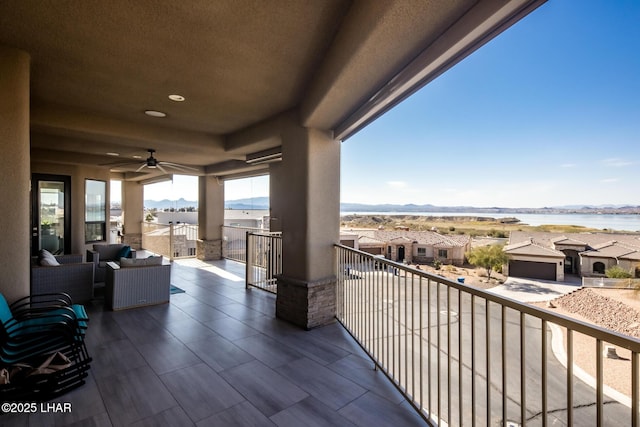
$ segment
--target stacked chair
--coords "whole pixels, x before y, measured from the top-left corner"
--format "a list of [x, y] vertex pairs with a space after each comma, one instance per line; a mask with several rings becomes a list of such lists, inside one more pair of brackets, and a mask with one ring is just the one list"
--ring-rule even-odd
[[86, 348], [84, 339], [87, 328], [88, 318], [82, 305], [73, 304], [70, 297], [65, 294], [42, 294], [23, 298], [10, 305], [0, 293], [0, 383], [0, 400], [4, 402], [44, 401], [49, 400], [85, 383], [91, 361]]

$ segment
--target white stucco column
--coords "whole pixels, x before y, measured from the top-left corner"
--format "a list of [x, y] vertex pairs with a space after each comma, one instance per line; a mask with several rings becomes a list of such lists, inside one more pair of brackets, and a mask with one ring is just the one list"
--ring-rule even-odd
[[199, 237], [197, 247], [197, 258], [203, 260], [213, 260], [222, 258], [222, 227], [224, 223], [224, 184], [213, 176], [201, 176], [199, 179], [199, 194], [198, 209]]
[[30, 57], [26, 52], [0, 46], [0, 108], [0, 168], [2, 180], [0, 184], [0, 198], [4, 207], [2, 221], [0, 221], [0, 235], [2, 240], [0, 244], [0, 290], [7, 300], [11, 302], [30, 293], [30, 159], [30, 135], [29, 131], [30, 111], [29, 99]]
[[144, 219], [144, 185], [137, 182], [127, 181], [123, 181], [122, 185], [123, 191], [123, 201], [122, 205], [123, 213], [123, 242], [135, 249], [142, 249], [142, 223]]
[[334, 244], [339, 241], [340, 163], [340, 144], [327, 132], [299, 127], [290, 127], [282, 132], [283, 163], [271, 170], [271, 223], [273, 228], [283, 231], [283, 273], [278, 279], [276, 316], [308, 329], [334, 321], [336, 306], [336, 288]]

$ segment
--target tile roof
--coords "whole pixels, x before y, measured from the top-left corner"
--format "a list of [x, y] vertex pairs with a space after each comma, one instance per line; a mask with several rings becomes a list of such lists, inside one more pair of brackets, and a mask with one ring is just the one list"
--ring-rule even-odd
[[565, 257], [565, 254], [560, 251], [556, 250], [552, 248], [543, 246], [532, 241], [531, 239], [527, 241], [522, 241], [514, 244], [508, 245], [504, 247], [504, 252], [513, 255], [520, 255], [539, 256], [563, 258]]
[[366, 236], [361, 236], [357, 239], [360, 245], [367, 244], [374, 244], [381, 245], [385, 243], [384, 241], [372, 237]]
[[555, 245], [564, 245], [581, 246], [585, 246], [588, 244], [584, 241], [578, 240], [571, 238], [567, 238], [567, 237], [563, 235], [563, 236], [551, 240], [551, 242]]
[[415, 231], [393, 230], [379, 230], [369, 229], [367, 230], [353, 230], [352, 232], [357, 234], [362, 237], [363, 236], [383, 242], [388, 242], [396, 244], [400, 244], [414, 242], [421, 245], [428, 245], [446, 248], [463, 247], [470, 242], [470, 237], [465, 235], [446, 236], [432, 231]]
[[591, 257], [599, 257], [614, 258], [636, 260], [640, 260], [640, 248], [635, 248], [622, 244], [616, 240], [594, 246], [592, 250], [588, 251], [582, 253], [582, 256]]
[[568, 237], [563, 234], [548, 232], [539, 232], [511, 231], [508, 244], [512, 244], [532, 239], [533, 242], [542, 246], [552, 248], [554, 243], [567, 244], [573, 244], [568, 241], [575, 242], [579, 244], [585, 244], [592, 248], [605, 244], [614, 240], [620, 243], [635, 249], [640, 250], [640, 234], [597, 233], [578, 233], [572, 234]]

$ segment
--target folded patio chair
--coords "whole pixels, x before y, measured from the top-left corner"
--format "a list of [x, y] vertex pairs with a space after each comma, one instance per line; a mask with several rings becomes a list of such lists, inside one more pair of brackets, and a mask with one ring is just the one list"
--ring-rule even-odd
[[[60, 395], [85, 383], [91, 361], [84, 342], [88, 319], [84, 307], [72, 304], [69, 296], [64, 294], [37, 295], [21, 299], [9, 306], [5, 298], [0, 293], [0, 368], [4, 384], [0, 385], [0, 401], [44, 401]], [[66, 362], [61, 365], [60, 360]]]
[[87, 328], [88, 319], [82, 306], [70, 305], [62, 298], [53, 299], [48, 306], [41, 296], [36, 297], [36, 301], [31, 297], [24, 298], [9, 306], [4, 297], [0, 293], [0, 363], [11, 364], [42, 353], [49, 353], [64, 349], [68, 349], [80, 345], [84, 345], [84, 335]]

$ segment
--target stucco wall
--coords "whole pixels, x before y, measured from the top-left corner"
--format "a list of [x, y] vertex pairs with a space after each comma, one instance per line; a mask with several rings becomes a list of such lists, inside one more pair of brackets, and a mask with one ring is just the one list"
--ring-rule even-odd
[[3, 242], [0, 246], [0, 291], [9, 302], [29, 294], [30, 285], [29, 249], [30, 245], [29, 188], [30, 181], [29, 170], [30, 143], [29, 120], [30, 57], [25, 52], [0, 46], [0, 91], [3, 95], [0, 101], [0, 148], [2, 152], [0, 159], [0, 168], [2, 179], [0, 183], [0, 196], [3, 206], [3, 219], [0, 223], [0, 233]]
[[602, 277], [603, 274], [594, 273], [593, 269], [594, 263], [600, 262], [604, 264], [605, 270], [617, 264], [616, 263], [615, 259], [603, 257], [602, 258], [594, 257], [581, 257], [581, 272], [583, 277]]

